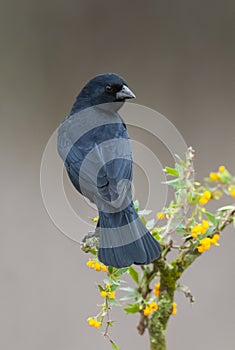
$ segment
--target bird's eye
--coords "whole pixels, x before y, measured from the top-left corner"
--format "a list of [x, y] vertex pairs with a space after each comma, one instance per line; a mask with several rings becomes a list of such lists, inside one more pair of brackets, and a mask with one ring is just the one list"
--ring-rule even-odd
[[106, 91], [108, 92], [112, 92], [113, 89], [111, 85], [108, 84], [105, 88]]

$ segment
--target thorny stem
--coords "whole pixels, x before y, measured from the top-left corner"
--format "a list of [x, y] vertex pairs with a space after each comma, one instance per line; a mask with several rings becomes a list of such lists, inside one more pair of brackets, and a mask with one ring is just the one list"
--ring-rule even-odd
[[106, 326], [104, 334], [104, 337], [108, 337], [109, 339], [108, 332], [110, 325], [110, 316], [109, 311], [110, 307], [109, 307], [107, 298], [105, 298], [105, 304], [107, 319]]
[[113, 345], [115, 345], [114, 341], [111, 338], [108, 332], [109, 332], [110, 325], [111, 323], [110, 314], [109, 310], [110, 312], [110, 306], [106, 297], [105, 301], [106, 317], [107, 317], [106, 326], [104, 333], [105, 334], [103, 334], [106, 339]]

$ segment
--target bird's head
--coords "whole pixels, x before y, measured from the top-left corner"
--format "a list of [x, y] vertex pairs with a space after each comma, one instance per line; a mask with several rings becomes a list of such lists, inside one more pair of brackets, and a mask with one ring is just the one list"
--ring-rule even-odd
[[120, 107], [124, 103], [126, 99], [136, 98], [134, 94], [128, 87], [126, 82], [123, 78], [116, 74], [112, 73], [105, 73], [97, 76], [93, 78], [87, 83], [78, 96], [71, 113], [75, 113], [79, 110], [93, 106], [108, 103], [119, 102]]

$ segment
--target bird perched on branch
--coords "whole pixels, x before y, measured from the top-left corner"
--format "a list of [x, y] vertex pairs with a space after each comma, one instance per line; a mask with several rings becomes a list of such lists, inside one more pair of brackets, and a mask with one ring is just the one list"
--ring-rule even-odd
[[136, 98], [123, 78], [113, 73], [109, 73], [96, 76], [87, 83], [78, 96], [69, 115], [60, 126], [58, 132], [58, 151], [64, 162], [69, 178], [77, 190], [97, 206], [99, 213], [99, 218], [96, 229], [96, 233], [99, 237], [98, 259], [105, 265], [119, 268], [137, 264], [141, 265], [148, 264], [160, 256], [161, 249], [159, 244], [148, 231], [141, 221], [134, 207], [131, 186], [133, 169], [132, 153], [130, 141], [125, 124], [118, 112], [126, 99]]

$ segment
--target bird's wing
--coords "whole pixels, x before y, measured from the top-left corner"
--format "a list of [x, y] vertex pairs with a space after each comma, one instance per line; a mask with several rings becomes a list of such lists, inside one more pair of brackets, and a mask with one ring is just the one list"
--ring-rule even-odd
[[97, 177], [97, 186], [99, 193], [103, 199], [107, 200], [113, 203], [115, 202], [117, 206], [121, 205], [126, 195], [128, 195], [131, 187], [132, 175], [132, 159], [118, 158], [114, 159], [103, 166]]
[[76, 189], [91, 200], [98, 199], [94, 202], [107, 201], [113, 204], [119, 206], [125, 198], [126, 194], [130, 192], [132, 176], [132, 168], [131, 147], [129, 137], [126, 128], [119, 115], [115, 113], [112, 117], [106, 114], [102, 115], [101, 113], [97, 114], [97, 110], [93, 110], [88, 114], [84, 112], [84, 115], [80, 113], [78, 117], [74, 116], [70, 117], [63, 123], [59, 129], [58, 138], [58, 150], [64, 162], [69, 176]]
[[101, 202], [108, 205], [120, 207], [125, 198], [125, 194], [130, 193], [132, 176], [132, 158], [130, 141], [126, 130], [122, 123], [117, 123], [115, 124], [106, 124], [94, 130], [91, 130], [82, 141], [84, 145], [89, 143], [90, 150], [83, 159], [79, 173], [79, 180], [81, 191], [85, 196], [94, 200], [99, 208]]

